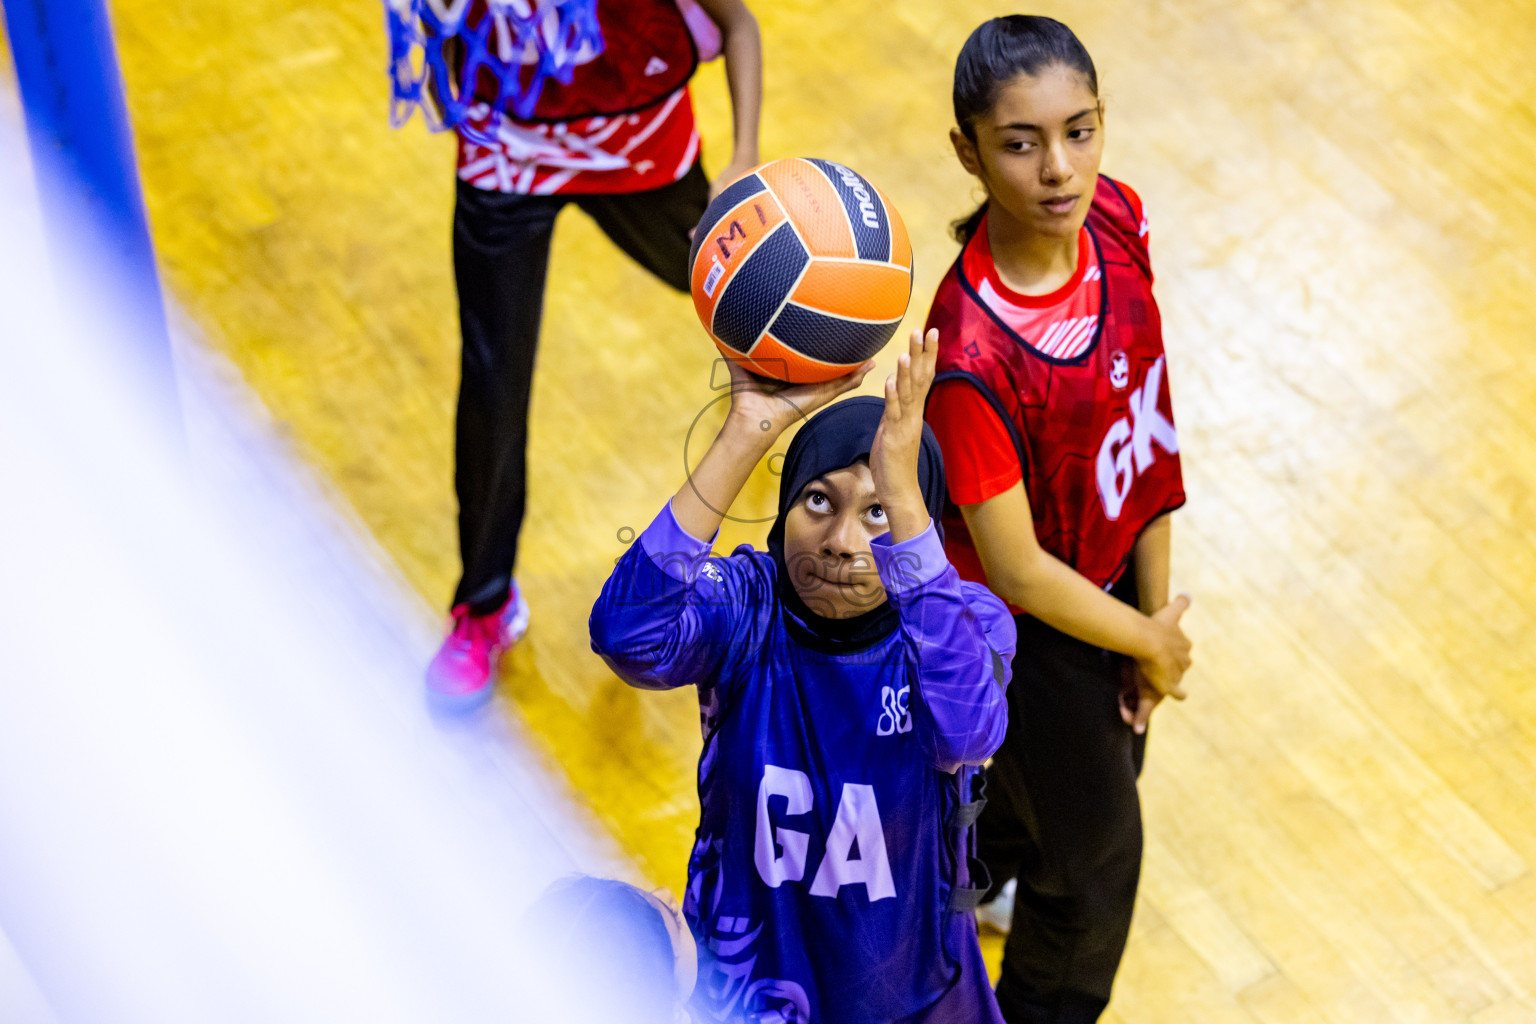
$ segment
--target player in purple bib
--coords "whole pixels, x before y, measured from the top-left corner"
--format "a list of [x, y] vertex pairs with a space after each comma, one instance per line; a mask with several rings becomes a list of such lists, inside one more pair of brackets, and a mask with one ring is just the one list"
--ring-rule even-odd
[[945, 557], [939, 525], [944, 489], [941, 455], [921, 416], [936, 361], [937, 335], [916, 333], [880, 398], [851, 398], [814, 415], [797, 434], [783, 462], [778, 516], [765, 553], [743, 545], [726, 558], [709, 554], [723, 514], [784, 428], [857, 385], [872, 364], [836, 381], [770, 391], [736, 367], [728, 420], [692, 476], [619, 561], [590, 617], [593, 648], [630, 684], [646, 689], [698, 686], [704, 738], [698, 774], [701, 814], [683, 908], [699, 945], [700, 969], [692, 1006], [697, 1020], [754, 1024], [1001, 1023], [983, 966], [971, 910], [987, 882], [972, 859], [976, 769], [1000, 744], [1006, 727], [1005, 692], [1015, 645], [1014, 624], [1004, 604], [979, 585], [962, 581]]

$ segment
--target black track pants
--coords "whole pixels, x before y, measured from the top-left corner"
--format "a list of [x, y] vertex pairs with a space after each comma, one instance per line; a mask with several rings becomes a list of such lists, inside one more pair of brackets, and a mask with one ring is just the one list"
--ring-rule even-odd
[[1145, 748], [1145, 735], [1137, 736], [1122, 720], [1117, 706], [1125, 657], [1077, 641], [1028, 616], [1018, 617], [1019, 644], [1008, 694], [1010, 719], [1006, 738], [987, 772], [987, 804], [978, 822], [978, 853], [991, 873], [994, 893], [1010, 877], [1018, 877], [1016, 904], [997, 991], [1000, 1006], [1009, 1024], [1084, 1024], [1097, 1020], [1107, 1003], [1130, 927], [1142, 855], [1142, 829], [1137, 783]]
[[468, 603], [476, 615], [494, 611], [507, 599], [526, 503], [526, 450], [528, 413], [552, 232], [556, 216], [567, 203], [576, 203], [626, 253], [672, 288], [686, 292], [689, 234], [707, 205], [708, 181], [697, 163], [680, 181], [651, 191], [614, 195], [528, 196], [489, 191], [458, 181], [453, 233], [453, 251], [462, 338], [461, 377], [455, 434], [455, 486], [459, 504], [459, 543], [463, 571], [452, 604]]

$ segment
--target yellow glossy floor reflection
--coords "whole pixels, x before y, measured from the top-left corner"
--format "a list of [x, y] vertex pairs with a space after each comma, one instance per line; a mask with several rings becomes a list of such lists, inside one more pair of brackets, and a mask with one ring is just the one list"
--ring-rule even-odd
[[[1153, 5], [1087, 0], [1042, 7], [1076, 27], [1098, 61], [1109, 109], [1108, 169], [1147, 198], [1191, 498], [1175, 530], [1175, 584], [1195, 594], [1196, 667], [1187, 704], [1159, 712], [1143, 789], [1149, 838], [1142, 901], [1109, 1020], [1146, 1022], [1536, 1021], [1536, 367], [1536, 8], [1527, 0], [1167, 1]], [[452, 142], [385, 126], [384, 42], [377, 3], [321, 5], [292, 0], [117, 0], [113, 3], [154, 229], [168, 284], [429, 601], [445, 602], [455, 572], [450, 454], [457, 335], [448, 250]], [[533, 606], [533, 630], [511, 659], [502, 688], [599, 815], [658, 881], [679, 884], [696, 811], [691, 778], [698, 741], [691, 697], [631, 693], [586, 650], [585, 614], [629, 527], [642, 528], [682, 476], [687, 428], [709, 403], [710, 350], [685, 299], [665, 293], [570, 211], [558, 229], [534, 413], [532, 506], [520, 575]], [[792, 2], [760, 3], [768, 61], [764, 156], [825, 155], [850, 162], [894, 197], [912, 231], [918, 270], [916, 321], [953, 251], [944, 224], [970, 207], [971, 188], [947, 151], [949, 72], [963, 36], [994, 4]], [[718, 65], [696, 84], [710, 168], [723, 164], [727, 117]], [[772, 507], [766, 474], [744, 502], [748, 513]]]

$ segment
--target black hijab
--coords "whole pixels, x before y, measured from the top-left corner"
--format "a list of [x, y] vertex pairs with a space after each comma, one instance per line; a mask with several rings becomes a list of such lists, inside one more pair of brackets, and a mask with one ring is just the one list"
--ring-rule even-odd
[[[884, 398], [859, 396], [835, 404], [814, 415], [800, 430], [791, 443], [783, 463], [777, 517], [768, 535], [767, 545], [777, 568], [777, 593], [788, 614], [784, 617], [792, 636], [806, 646], [825, 653], [843, 654], [865, 649], [887, 636], [898, 624], [895, 610], [888, 601], [849, 619], [824, 618], [809, 609], [794, 588], [784, 556], [784, 541], [787, 515], [807, 484], [826, 474], [868, 459], [884, 410]], [[945, 494], [942, 454], [931, 430], [925, 423], [918, 459], [918, 478], [926, 508], [942, 538], [940, 523]]]

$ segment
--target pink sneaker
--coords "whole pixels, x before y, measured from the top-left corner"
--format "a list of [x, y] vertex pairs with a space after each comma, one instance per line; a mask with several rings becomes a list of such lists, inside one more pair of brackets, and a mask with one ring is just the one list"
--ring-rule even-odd
[[430, 701], [452, 710], [470, 710], [487, 700], [493, 692], [496, 671], [501, 654], [520, 639], [528, 625], [529, 609], [514, 581], [507, 603], [495, 613], [481, 616], [470, 615], [466, 604], [457, 605], [452, 612], [452, 628], [426, 670], [426, 684]]

